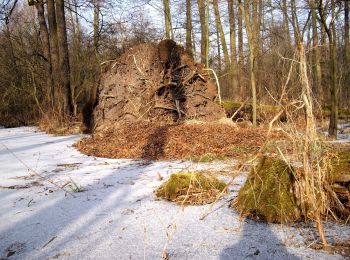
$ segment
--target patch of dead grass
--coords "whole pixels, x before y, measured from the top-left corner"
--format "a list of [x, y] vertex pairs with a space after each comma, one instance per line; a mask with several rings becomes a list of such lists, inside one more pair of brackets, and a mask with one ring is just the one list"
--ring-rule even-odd
[[161, 198], [184, 205], [197, 205], [208, 204], [214, 202], [219, 194], [224, 190], [226, 186], [225, 182], [220, 180], [215, 177], [207, 175], [201, 172], [191, 173], [193, 172], [179, 172], [181, 173], [171, 174], [170, 179], [160, 186], [155, 192], [157, 197]]

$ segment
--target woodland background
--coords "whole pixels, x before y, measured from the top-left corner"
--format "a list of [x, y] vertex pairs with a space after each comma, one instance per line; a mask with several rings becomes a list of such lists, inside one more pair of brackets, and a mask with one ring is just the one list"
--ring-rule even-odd
[[236, 102], [242, 102], [248, 99], [253, 107], [252, 121], [255, 126], [259, 116], [255, 113], [257, 104], [264, 104], [273, 106], [288, 102], [300, 96], [299, 78], [298, 69], [290, 66], [295, 61], [296, 50], [302, 46], [306, 49], [307, 69], [311, 83], [312, 93], [316, 107], [330, 116], [330, 134], [335, 135], [339, 114], [348, 115], [350, 104], [350, 84], [349, 9], [350, 1], [330, 0], [167, 0], [160, 1], [150, 0], [92, 0], [88, 1], [74, 0], [0, 0], [0, 124], [6, 126], [15, 126], [33, 124], [45, 116], [53, 120], [65, 121], [66, 118], [82, 118], [81, 113], [95, 91], [101, 71], [101, 64], [112, 59], [118, 58], [125, 50], [139, 43], [150, 42], [156, 43], [165, 38], [170, 38], [183, 45], [187, 51], [198, 61], [215, 70], [219, 78], [223, 99]]

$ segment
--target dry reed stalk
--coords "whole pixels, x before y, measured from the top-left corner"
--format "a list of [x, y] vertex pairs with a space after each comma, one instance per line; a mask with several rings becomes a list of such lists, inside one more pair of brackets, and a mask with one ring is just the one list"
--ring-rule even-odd
[[304, 144], [303, 154], [304, 186], [300, 190], [304, 189], [304, 194], [306, 197], [306, 205], [302, 205], [305, 211], [303, 216], [309, 216], [316, 222], [321, 239], [324, 246], [328, 246], [328, 243], [325, 237], [324, 231], [321, 220], [321, 215], [325, 213], [327, 208], [327, 198], [326, 191], [324, 187], [325, 183], [325, 173], [321, 170], [319, 157], [321, 148], [318, 140], [313, 112], [313, 107], [310, 84], [308, 79], [306, 58], [304, 46], [300, 43], [298, 47], [299, 68], [300, 80], [302, 88], [302, 100], [304, 104], [306, 120], [305, 133], [303, 142]]

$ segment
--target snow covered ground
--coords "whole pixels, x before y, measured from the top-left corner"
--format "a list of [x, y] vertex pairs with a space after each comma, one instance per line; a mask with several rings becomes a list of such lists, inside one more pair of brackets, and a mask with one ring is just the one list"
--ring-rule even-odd
[[[171, 173], [194, 168], [204, 169], [229, 170], [232, 164], [194, 164], [180, 161], [146, 163], [142, 161], [96, 158], [83, 155], [70, 146], [81, 137], [75, 136], [53, 137], [29, 127], [0, 130], [0, 258], [23, 259], [161, 259], [164, 248], [171, 259], [242, 259], [246, 258], [269, 259], [298, 259], [302, 258], [323, 259], [342, 259], [340, 255], [330, 255], [322, 251], [316, 251], [307, 247], [317, 236], [317, 232], [312, 228], [296, 228], [277, 225], [269, 225], [239, 218], [238, 214], [228, 207], [228, 201], [234, 197], [245, 178], [244, 174], [237, 178], [230, 189], [230, 194], [214, 205], [211, 211], [209, 206], [191, 206], [184, 208], [165, 201], [156, 200], [152, 191], [162, 183], [158, 175], [166, 179]], [[326, 227], [329, 242], [339, 239], [345, 240], [350, 238], [350, 227], [328, 223]], [[200, 220], [201, 216], [210, 211], [211, 213], [204, 220]], [[74, 183], [84, 192], [73, 192], [76, 188]], [[66, 192], [57, 187], [65, 185]]]

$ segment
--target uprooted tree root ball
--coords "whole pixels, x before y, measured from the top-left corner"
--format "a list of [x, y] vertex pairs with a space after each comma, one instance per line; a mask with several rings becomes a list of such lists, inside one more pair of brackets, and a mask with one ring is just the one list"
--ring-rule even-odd
[[106, 63], [101, 76], [95, 102], [93, 106], [93, 123], [89, 125], [96, 131], [116, 122], [144, 120], [154, 121], [177, 122], [190, 119], [199, 119], [205, 121], [217, 120], [225, 116], [224, 109], [214, 101], [217, 95], [217, 86], [208, 73], [201, 64], [196, 64], [192, 58], [185, 52], [183, 48], [171, 40], [163, 40], [157, 45], [147, 43], [136, 46], [128, 50], [118, 59]]
[[166, 200], [186, 205], [197, 205], [208, 204], [213, 202], [217, 199], [218, 195], [222, 193], [226, 186], [225, 182], [220, 180], [215, 177], [206, 175], [203, 173], [179, 172], [181, 173], [171, 174], [170, 179], [160, 186], [155, 192], [157, 197], [166, 199]]
[[232, 205], [243, 215], [259, 221], [264, 221], [276, 223], [280, 223], [293, 222], [299, 220], [301, 216], [299, 207], [293, 191], [293, 170], [284, 161], [270, 157], [262, 156], [257, 165], [251, 171], [246, 182], [240, 191], [236, 200]]

